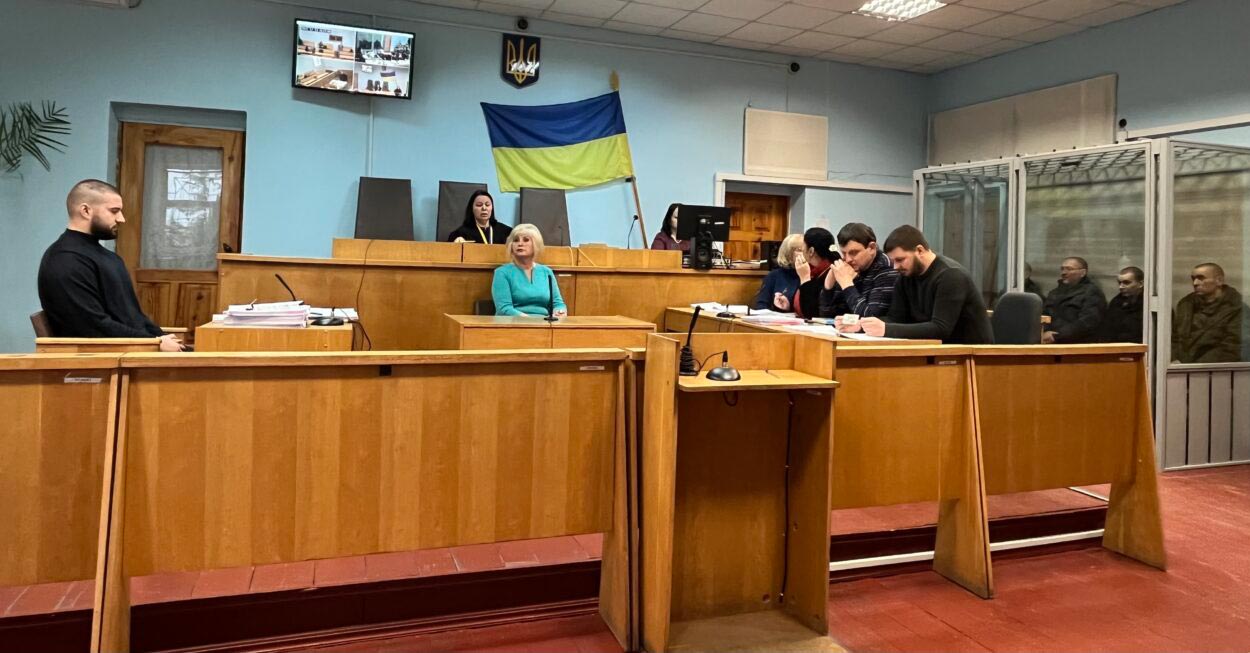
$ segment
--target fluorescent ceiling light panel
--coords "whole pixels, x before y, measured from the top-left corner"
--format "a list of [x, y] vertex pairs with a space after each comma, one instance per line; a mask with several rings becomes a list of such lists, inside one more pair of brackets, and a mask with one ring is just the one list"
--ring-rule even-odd
[[934, 0], [870, 0], [853, 13], [859, 14], [889, 21], [905, 21], [933, 11], [946, 6], [945, 3]]

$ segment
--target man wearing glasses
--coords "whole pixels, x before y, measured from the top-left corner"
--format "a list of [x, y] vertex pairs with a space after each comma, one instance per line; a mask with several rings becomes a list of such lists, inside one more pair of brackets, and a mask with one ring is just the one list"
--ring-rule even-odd
[[1106, 310], [1106, 301], [1100, 288], [1088, 279], [1088, 263], [1080, 257], [1068, 257], [1061, 263], [1059, 285], [1047, 295], [1044, 303], [1043, 314], [1051, 317], [1051, 322], [1042, 339], [1043, 344], [1070, 344], [1096, 342], [1098, 338], [1098, 330]]

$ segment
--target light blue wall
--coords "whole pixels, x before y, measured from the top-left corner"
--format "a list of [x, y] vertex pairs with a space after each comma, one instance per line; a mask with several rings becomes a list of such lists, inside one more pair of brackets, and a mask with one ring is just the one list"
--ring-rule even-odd
[[903, 224], [915, 224], [913, 199], [911, 195], [907, 195], [824, 189], [808, 189], [805, 193], [805, 228], [823, 227], [835, 234], [847, 222], [861, 222], [871, 227], [882, 244], [893, 229]]
[[934, 76], [933, 110], [943, 110], [1110, 73], [1118, 74], [1118, 114], [1129, 121], [1130, 130], [1250, 112], [1250, 78], [1245, 69], [1250, 57], [1250, 40], [1245, 32], [1250, 24], [1250, 3], [1243, 0], [1189, 0], [1183, 3], [945, 72]]
[[[34, 280], [40, 254], [64, 227], [63, 197], [73, 182], [86, 177], [110, 178], [117, 164], [108, 144], [110, 101], [244, 111], [247, 116], [243, 249], [249, 253], [327, 257], [333, 238], [352, 234], [358, 177], [365, 175], [371, 152], [373, 176], [412, 178], [417, 237], [432, 238], [438, 179], [496, 181], [479, 102], [541, 104], [574, 100], [607, 92], [610, 71], [618, 71], [644, 211], [653, 231], [670, 201], [711, 203], [714, 172], [741, 172], [742, 117], [745, 106], [828, 115], [830, 122], [830, 177], [902, 184], [923, 161], [929, 80], [916, 75], [808, 60], [797, 75], [777, 65], [788, 58], [531, 21], [531, 31], [550, 36], [543, 43], [543, 76], [538, 85], [518, 92], [498, 77], [500, 36], [489, 28], [507, 28], [512, 19], [388, 0], [360, 0], [351, 8], [390, 15], [376, 20], [377, 27], [416, 32], [413, 100], [373, 100], [373, 137], [370, 149], [370, 99], [290, 88], [293, 22], [296, 17], [369, 25], [373, 17], [249, 0], [146, 0], [135, 10], [102, 9], [60, 0], [0, 0], [0, 39], [8, 45], [0, 73], [0, 102], [54, 100], [67, 108], [74, 126], [67, 155], [52, 155], [52, 173], [27, 164], [20, 175], [0, 177], [0, 250], [5, 282], [0, 285], [0, 351], [27, 351], [32, 347], [26, 314], [39, 309]], [[569, 194], [573, 240], [623, 246], [634, 208], [628, 185], [618, 183]], [[681, 48], [732, 57], [767, 61], [770, 65], [649, 50], [645, 47]], [[496, 194], [501, 220], [513, 222], [516, 196]], [[478, 25], [485, 30], [397, 19], [396, 15]], [[602, 45], [613, 40], [642, 47], [625, 48]]]

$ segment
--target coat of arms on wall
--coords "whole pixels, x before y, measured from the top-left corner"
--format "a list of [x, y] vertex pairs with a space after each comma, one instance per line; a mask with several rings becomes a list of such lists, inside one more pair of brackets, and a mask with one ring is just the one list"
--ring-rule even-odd
[[504, 80], [517, 88], [522, 88], [535, 84], [539, 79], [540, 67], [541, 39], [536, 37], [513, 34], [503, 34], [501, 75]]

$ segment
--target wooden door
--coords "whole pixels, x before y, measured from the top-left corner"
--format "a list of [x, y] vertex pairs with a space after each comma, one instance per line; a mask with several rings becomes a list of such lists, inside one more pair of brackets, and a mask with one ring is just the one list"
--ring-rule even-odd
[[725, 205], [734, 209], [731, 217], [730, 240], [725, 243], [725, 255], [733, 259], [757, 260], [762, 258], [760, 241], [773, 240], [782, 240], [788, 232], [789, 198], [785, 196], [749, 193], [726, 192]]
[[193, 328], [210, 321], [217, 304], [217, 252], [240, 251], [243, 153], [244, 137], [242, 132], [188, 127], [132, 123], [122, 123], [119, 178], [126, 222], [118, 235], [117, 250], [131, 274], [143, 310], [160, 326]]

